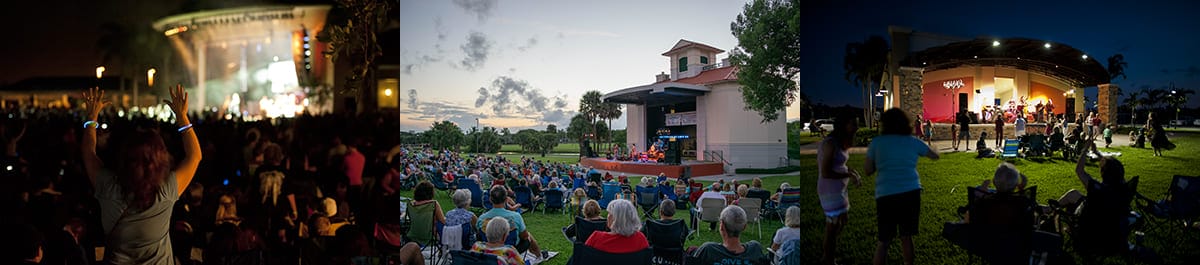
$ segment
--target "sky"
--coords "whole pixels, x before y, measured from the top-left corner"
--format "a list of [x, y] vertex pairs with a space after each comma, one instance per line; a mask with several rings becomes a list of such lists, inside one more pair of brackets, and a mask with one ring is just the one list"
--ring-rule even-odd
[[[852, 1], [802, 1], [801, 90], [814, 102], [837, 106], [846, 104], [860, 106], [857, 89], [844, 79], [842, 64], [846, 43], [863, 41], [873, 34], [887, 38], [887, 26], [894, 25], [907, 27], [913, 30], [967, 38], [986, 36], [1032, 38], [1067, 44], [1092, 55], [1105, 65], [1108, 57], [1117, 53], [1123, 54], [1128, 65], [1125, 72], [1129, 78], [1113, 82], [1126, 90], [1168, 87], [1173, 82], [1175, 87], [1200, 90], [1200, 33], [1200, 21], [1194, 14], [1200, 10], [1200, 1], [1034, 1], [1019, 0], [999, 2], [983, 1]], [[1200, 107], [1200, 96], [1191, 96], [1188, 107]], [[1085, 95], [1096, 99], [1097, 87], [1085, 88]]]
[[[730, 30], [730, 23], [741, 13], [746, 1], [707, 0], [703, 1], [624, 1], [505, 1], [469, 0], [435, 1], [400, 0], [401, 40], [401, 131], [426, 131], [435, 121], [450, 120], [465, 129], [475, 126], [476, 118], [481, 126], [511, 129], [533, 128], [544, 129], [549, 123], [565, 129], [571, 117], [577, 113], [579, 99], [586, 91], [595, 90], [605, 93], [655, 82], [655, 74], [669, 72], [669, 58], [660, 55], [682, 38], [730, 51], [738, 43]], [[788, 107], [788, 119], [799, 117], [799, 106]], [[625, 128], [625, 117], [613, 121], [613, 128]]]

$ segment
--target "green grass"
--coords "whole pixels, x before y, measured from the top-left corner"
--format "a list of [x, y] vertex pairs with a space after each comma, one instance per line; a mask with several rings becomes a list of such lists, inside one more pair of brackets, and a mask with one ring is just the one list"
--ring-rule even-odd
[[[578, 143], [559, 143], [556, 147], [552, 149], [551, 153], [571, 153], [578, 154], [580, 148]], [[522, 152], [520, 145], [516, 144], [507, 144], [501, 146], [500, 152], [505, 152], [518, 153]]]
[[[540, 209], [536, 212], [530, 212], [523, 215], [527, 227], [539, 244], [542, 249], [561, 253], [558, 256], [542, 264], [553, 265], [559, 265], [566, 264], [572, 252], [572, 243], [562, 236], [561, 228], [566, 227], [572, 221], [571, 217], [560, 212], [548, 212], [543, 214]], [[758, 231], [758, 225], [751, 223], [743, 235], [743, 240], [755, 240], [769, 246], [775, 230], [783, 225], [778, 219], [763, 219], [761, 223], [761, 235]], [[702, 223], [700, 231], [697, 236], [687, 241], [686, 246], [697, 246], [705, 242], [720, 242], [718, 231], [710, 231], [706, 224]], [[774, 190], [781, 183], [786, 181], [794, 184], [799, 180], [799, 176], [774, 176], [763, 178], [764, 188]], [[435, 197], [446, 210], [453, 205], [450, 198], [443, 192], [438, 191]], [[690, 220], [690, 214], [685, 210], [679, 210], [674, 217], [678, 219]], [[401, 191], [401, 196], [411, 197], [413, 191]]]
[[[935, 161], [922, 158], [918, 165], [923, 188], [919, 233], [915, 238], [917, 264], [947, 264], [972, 262], [967, 253], [940, 236], [943, 223], [957, 221], [956, 208], [965, 205], [965, 187], [979, 185], [982, 180], [991, 178], [999, 160], [995, 159], [975, 159], [973, 152], [943, 154], [942, 159]], [[1148, 197], [1158, 199], [1162, 198], [1174, 174], [1197, 175], [1200, 170], [1194, 167], [1200, 162], [1200, 135], [1176, 136], [1172, 139], [1180, 148], [1166, 152], [1166, 157], [1152, 157], [1151, 149], [1137, 149], [1129, 147], [1101, 148], [1106, 152], [1123, 152], [1119, 160], [1125, 165], [1127, 178], [1140, 175], [1139, 192]], [[851, 209], [848, 224], [840, 237], [839, 250], [842, 264], [870, 264], [876, 247], [876, 229], [874, 191], [874, 176], [863, 176], [864, 187], [849, 187]], [[1038, 187], [1038, 201], [1042, 203], [1051, 198], [1057, 198], [1070, 189], [1080, 189], [1082, 185], [1074, 173], [1075, 162], [1060, 160], [1032, 160], [1018, 159], [1015, 164], [1029, 179], [1029, 185]], [[1200, 231], [1188, 231], [1190, 238], [1179, 238], [1185, 231], [1179, 226], [1164, 225], [1161, 230], [1147, 234], [1147, 244], [1171, 264], [1181, 263], [1185, 260], [1194, 260], [1200, 249], [1197, 237]], [[804, 227], [802, 243], [814, 247], [804, 248], [803, 260], [819, 260], [822, 254], [820, 247], [824, 234], [824, 220], [816, 193], [803, 193]], [[815, 155], [801, 157], [802, 176], [807, 176], [795, 182], [804, 190], [816, 190]], [[899, 244], [892, 244], [888, 259], [890, 264], [902, 264]], [[864, 155], [851, 155], [849, 167], [862, 169]], [[1091, 163], [1086, 171], [1098, 177], [1098, 166]], [[1114, 264], [1124, 263], [1113, 259]]]
[[510, 161], [519, 161], [522, 156], [545, 162], [555, 162], [572, 164], [577, 163], [580, 161], [579, 157], [577, 153], [569, 153], [563, 154], [561, 153], [557, 154], [553, 153], [547, 154], [544, 158], [539, 154], [524, 154], [503, 154], [500, 156], [504, 157]]

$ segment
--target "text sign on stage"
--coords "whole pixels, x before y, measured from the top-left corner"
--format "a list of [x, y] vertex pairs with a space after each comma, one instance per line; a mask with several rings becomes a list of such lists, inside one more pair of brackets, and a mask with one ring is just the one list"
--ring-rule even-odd
[[691, 125], [695, 125], [697, 120], [696, 112], [684, 112], [680, 113], [665, 114], [665, 126], [676, 126]]

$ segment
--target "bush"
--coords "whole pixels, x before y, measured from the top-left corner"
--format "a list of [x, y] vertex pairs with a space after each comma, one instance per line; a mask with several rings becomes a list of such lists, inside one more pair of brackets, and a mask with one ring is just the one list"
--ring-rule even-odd
[[786, 167], [770, 168], [739, 168], [735, 170], [735, 173], [740, 174], [781, 174], [793, 172], [801, 170], [800, 166], [784, 166]]
[[872, 138], [879, 135], [878, 130], [876, 129], [870, 129], [862, 128], [857, 131], [855, 137], [856, 141], [855, 146], [864, 147], [868, 146]]

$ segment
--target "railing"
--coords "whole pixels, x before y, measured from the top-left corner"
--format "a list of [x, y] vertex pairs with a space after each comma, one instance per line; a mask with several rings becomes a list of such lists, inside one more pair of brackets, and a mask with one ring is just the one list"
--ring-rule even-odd
[[702, 67], [702, 71], [705, 71], [713, 69], [722, 68], [726, 66], [728, 66], [724, 63], [716, 63], [712, 64], [706, 65]]
[[728, 161], [723, 157], [723, 153], [718, 150], [705, 150], [706, 159], [707, 161], [709, 157], [715, 157], [719, 159], [718, 161], [728, 165], [732, 165], [732, 163]]

